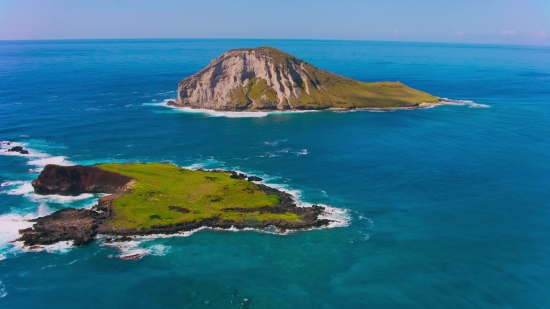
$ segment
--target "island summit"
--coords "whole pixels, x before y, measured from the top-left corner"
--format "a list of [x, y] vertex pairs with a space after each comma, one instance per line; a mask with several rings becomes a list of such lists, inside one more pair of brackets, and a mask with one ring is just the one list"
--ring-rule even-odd
[[177, 101], [169, 101], [169, 105], [175, 107], [185, 107], [226, 111], [310, 110], [337, 109], [402, 109], [423, 107], [440, 103], [438, 97], [410, 88], [399, 82], [382, 82], [366, 83], [338, 75], [318, 68], [300, 59], [272, 47], [259, 47], [230, 50], [215, 59], [207, 66], [198, 72], [186, 78], [179, 83]]

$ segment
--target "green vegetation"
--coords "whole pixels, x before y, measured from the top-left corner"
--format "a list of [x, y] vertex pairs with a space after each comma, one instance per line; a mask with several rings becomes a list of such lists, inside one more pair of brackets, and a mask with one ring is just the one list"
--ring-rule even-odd
[[307, 63], [303, 63], [302, 66], [309, 77], [305, 82], [309, 91], [309, 94], [304, 93], [298, 98], [299, 102], [292, 107], [302, 109], [348, 108], [384, 108], [407, 107], [414, 106], [424, 102], [429, 103], [436, 103], [440, 101], [437, 97], [414, 89], [406, 86], [399, 82], [383, 82], [367, 83], [354, 80], [325, 71], [319, 69]]
[[[356, 108], [396, 108], [416, 106], [422, 103], [436, 103], [441, 102], [438, 98], [427, 93], [410, 88], [399, 82], [382, 82], [368, 83], [358, 81], [331, 73], [320, 69], [291, 55], [271, 47], [259, 47], [252, 49], [241, 49], [245, 50], [253, 50], [272, 59], [278, 72], [288, 78], [282, 80], [283, 84], [291, 90], [291, 94], [288, 100], [293, 109], [316, 109], [339, 108], [351, 109]], [[243, 96], [254, 102], [246, 107], [250, 109], [269, 109], [277, 105], [278, 98], [275, 89], [268, 87], [266, 80], [257, 77], [252, 79], [243, 88], [243, 93], [238, 100], [233, 101], [239, 108], [244, 100]], [[302, 71], [302, 76], [290, 73], [295, 70]], [[303, 81], [304, 75], [308, 77]], [[295, 76], [288, 80], [289, 76]]]
[[232, 89], [230, 93], [231, 100], [235, 105], [237, 109], [244, 109], [248, 107], [251, 102], [247, 95], [246, 95], [245, 91], [248, 92], [248, 91], [249, 90], [242, 86], [239, 86], [239, 88]]
[[280, 202], [278, 195], [268, 195], [262, 191], [258, 185], [241, 179], [232, 179], [229, 172], [219, 172], [197, 171], [181, 168], [171, 164], [155, 163], [147, 164], [133, 163], [131, 164], [106, 164], [96, 165], [102, 169], [131, 177], [136, 181], [129, 185], [130, 191], [124, 194], [113, 202], [114, 217], [109, 222], [110, 226], [141, 229], [156, 226], [161, 226], [210, 218], [216, 218], [235, 221], [261, 221], [273, 219], [289, 221], [297, 221], [302, 218], [297, 215], [289, 212], [281, 214], [272, 213], [223, 211], [227, 208], [253, 208], [265, 206], [277, 206]]
[[231, 100], [235, 105], [237, 109], [242, 109], [249, 108], [252, 103], [252, 109], [273, 109], [277, 107], [278, 101], [277, 94], [275, 90], [267, 85], [267, 81], [264, 79], [254, 77], [248, 81], [248, 83], [243, 86], [239, 86], [239, 88], [232, 89], [230, 94]]

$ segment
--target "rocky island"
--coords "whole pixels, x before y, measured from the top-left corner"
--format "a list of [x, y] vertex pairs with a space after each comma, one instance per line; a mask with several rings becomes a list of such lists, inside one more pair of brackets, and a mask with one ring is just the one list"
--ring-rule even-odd
[[259, 47], [230, 50], [215, 59], [207, 66], [195, 74], [184, 79], [179, 83], [177, 101], [169, 101], [169, 105], [175, 107], [185, 107], [207, 109], [222, 111], [249, 111], [294, 110], [353, 109], [392, 109], [415, 108], [436, 104], [441, 101], [433, 95], [410, 88], [399, 82], [381, 82], [367, 83], [340, 76], [318, 68], [291, 55], [271, 47]]
[[49, 215], [32, 220], [34, 224], [31, 228], [20, 230], [21, 237], [17, 241], [23, 241], [26, 246], [48, 245], [63, 241], [72, 241], [78, 246], [90, 243], [99, 234], [113, 237], [117, 240], [127, 240], [131, 236], [158, 234], [174, 234], [193, 230], [201, 227], [242, 229], [247, 228], [263, 229], [271, 226], [281, 231], [313, 228], [328, 225], [331, 220], [318, 218], [325, 211], [322, 206], [298, 207], [290, 194], [255, 182], [261, 178], [234, 172], [218, 170], [214, 171], [192, 170], [165, 163], [126, 163], [122, 164], [100, 164], [92, 166], [69, 166], [47, 165], [38, 177], [32, 184], [36, 194], [77, 195], [83, 193], [110, 193], [99, 199], [98, 204], [91, 209], [78, 209], [70, 208], [57, 211]]

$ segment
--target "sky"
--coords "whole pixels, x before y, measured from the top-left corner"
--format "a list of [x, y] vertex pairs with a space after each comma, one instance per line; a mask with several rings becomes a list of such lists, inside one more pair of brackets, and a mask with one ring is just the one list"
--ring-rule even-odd
[[267, 1], [249, 0], [66, 0], [0, 0], [0, 40], [156, 38], [254, 38], [299, 39], [372, 40], [504, 44], [550, 45], [550, 0], [341, 0], [335, 1], [321, 0], [311, 1], [289, 0]]

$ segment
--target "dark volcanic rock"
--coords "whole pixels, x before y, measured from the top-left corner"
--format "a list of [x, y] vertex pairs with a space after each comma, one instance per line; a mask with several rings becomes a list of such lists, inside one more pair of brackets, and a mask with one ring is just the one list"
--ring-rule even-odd
[[262, 181], [263, 179], [259, 177], [253, 176], [248, 176], [247, 180], [250, 181]]
[[134, 239], [128, 236], [122, 236], [124, 237], [117, 238], [113, 241], [116, 242], [126, 242], [131, 241]]
[[82, 209], [73, 209], [71, 208], [58, 211], [50, 215], [32, 220], [30, 221], [35, 223], [32, 228], [18, 231], [23, 235], [19, 240], [23, 241], [27, 246], [40, 245], [47, 245], [56, 243], [62, 241], [68, 241], [73, 240], [75, 246], [81, 246], [89, 243], [93, 241], [96, 234], [96, 230], [99, 224], [105, 220], [105, 216], [92, 210]]
[[233, 171], [232, 170], [230, 177], [230, 178], [237, 179], [246, 179], [247, 177], [247, 175]]
[[7, 151], [10, 152], [19, 152], [23, 150], [23, 147], [21, 146], [15, 146], [11, 148]]
[[66, 195], [78, 195], [82, 193], [114, 193], [126, 191], [126, 184], [132, 180], [130, 177], [107, 171], [102, 170], [96, 167], [90, 166], [63, 166], [49, 164], [44, 169], [36, 180], [32, 181], [35, 193], [43, 195], [53, 194]]
[[[9, 152], [19, 152], [21, 154], [28, 154], [30, 153], [26, 150], [24, 150], [22, 146], [15, 146], [7, 150]], [[8, 145], [10, 145], [9, 142]]]

